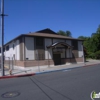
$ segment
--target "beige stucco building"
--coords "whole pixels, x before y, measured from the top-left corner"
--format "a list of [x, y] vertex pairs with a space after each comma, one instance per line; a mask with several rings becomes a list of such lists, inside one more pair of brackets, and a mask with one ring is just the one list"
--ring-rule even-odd
[[40, 66], [48, 65], [49, 66], [54, 65], [58, 65], [72, 63], [84, 62], [84, 58], [83, 47], [82, 42], [83, 44], [83, 40], [73, 38], [60, 35], [57, 34], [53, 31], [49, 29], [45, 29], [33, 33], [23, 34], [17, 37], [9, 42], [5, 44], [5, 50], [4, 54], [6, 58], [9, 57], [9, 58], [13, 58], [14, 65], [19, 66], [28, 67], [37, 66], [38, 63], [38, 61]]

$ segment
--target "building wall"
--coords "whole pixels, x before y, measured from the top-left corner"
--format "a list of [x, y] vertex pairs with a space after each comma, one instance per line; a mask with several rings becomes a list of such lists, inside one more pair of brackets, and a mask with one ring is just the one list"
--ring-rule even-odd
[[25, 52], [24, 47], [24, 40], [25, 38], [24, 37], [20, 37], [19, 39], [19, 43], [20, 53], [20, 59], [21, 61], [25, 59], [25, 53], [24, 50]]
[[65, 40], [61, 39], [53, 39], [53, 43], [58, 42], [65, 42]]
[[[52, 43], [53, 41], [53, 43], [58, 42], [65, 42], [70, 45], [71, 45], [71, 40], [57, 39], [53, 39], [45, 38], [45, 51], [46, 49], [45, 54], [45, 59], [48, 59], [48, 52], [46, 46], [50, 46]], [[72, 49], [66, 49], [66, 56], [67, 58], [71, 58], [72, 56]], [[52, 51], [53, 50], [49, 49], [49, 59], [52, 59]], [[62, 54], [61, 52], [61, 58], [65, 58], [65, 53], [64, 49]]]
[[72, 63], [79, 63], [83, 62], [83, 58], [81, 57], [79, 58], [73, 58], [61, 59], [61, 60], [63, 64]]
[[[38, 61], [36, 60], [31, 61], [33, 60], [27, 60], [25, 61], [16, 61], [17, 63], [16, 64], [17, 66], [30, 67], [38, 66]], [[73, 58], [61, 59], [62, 64], [73, 63], [82, 62], [83, 60], [82, 56], [81, 58]], [[46, 66], [54, 65], [54, 61], [51, 59], [49, 60], [40, 60], [39, 62], [39, 66], [48, 65]]]
[[15, 56], [16, 60], [20, 60], [20, 49], [19, 44], [19, 40], [17, 40], [15, 46]]
[[24, 66], [27, 67], [37, 66], [41, 66], [46, 65], [47, 66], [54, 65], [54, 63], [52, 59], [48, 60], [50, 61], [46, 60], [40, 60], [38, 63], [38, 60], [30, 61], [29, 60], [24, 62]]
[[66, 40], [66, 43], [70, 45], [71, 45], [71, 40]]
[[34, 54], [34, 38], [32, 37], [25, 37], [25, 57], [26, 55], [25, 59], [32, 60], [34, 60], [35, 59]]
[[69, 49], [66, 49], [66, 58], [70, 58], [71, 57], [71, 53]]
[[[34, 37], [25, 37], [25, 51], [24, 48], [24, 44], [23, 47], [23, 51], [22, 49], [23, 53], [23, 58], [28, 58], [29, 59], [25, 61], [24, 59], [23, 60], [22, 62], [20, 58], [21, 53], [20, 55], [20, 48], [21, 50], [19, 43], [20, 45], [20, 41], [18, 40], [12, 41], [14, 42], [9, 43], [9, 51], [6, 51], [4, 52], [6, 57], [10, 57], [12, 58], [14, 54], [15, 56], [15, 60], [17, 60], [16, 63], [16, 65], [21, 66], [21, 65], [24, 66], [28, 67], [31, 66], [37, 66], [37, 60], [36, 62], [35, 57], [34, 48], [35, 50], [34, 45]], [[52, 49], [51, 50], [50, 48], [48, 53], [47, 46], [49, 46], [53, 44], [51, 43], [60, 42], [65, 42], [70, 45], [72, 45], [71, 42], [71, 40], [66, 40], [66, 41], [62, 39], [55, 39], [45, 38], [44, 40], [45, 44], [44, 42], [45, 46], [45, 60], [40, 60], [39, 63], [41, 65], [50, 65], [54, 64], [53, 60], [51, 59], [53, 58]], [[66, 52], [65, 54], [65, 52], [65, 50], [62, 54], [61, 52], [61, 58], [64, 58], [60, 60], [63, 60], [61, 61], [65, 63], [69, 62], [73, 63], [71, 62], [82, 62], [83, 60], [82, 56], [83, 57], [82, 41], [78, 41], [78, 52], [79, 58], [72, 58], [72, 53], [71, 55], [72, 50], [70, 49], [71, 50], [67, 49]], [[51, 60], [48, 60], [48, 56], [49, 54], [49, 59]], [[13, 43], [14, 45], [14, 50], [13, 47]], [[66, 58], [67, 57], [66, 59], [65, 56], [66, 53]]]
[[[14, 57], [15, 54], [15, 60], [20, 60], [20, 55], [19, 44], [19, 40], [15, 40], [17, 41], [14, 41], [8, 44], [9, 46], [9, 50], [7, 52], [6, 48], [4, 54], [6, 58], [10, 57], [11, 60], [13, 56]], [[13, 47], [14, 44], [14, 49]], [[7, 46], [7, 45], [6, 44], [6, 46]]]
[[65, 49], [63, 49], [63, 52], [61, 54], [61, 58], [65, 58]]
[[79, 57], [83, 57], [83, 50], [82, 47], [83, 49], [82, 41], [78, 41], [78, 53]]
[[[45, 39], [45, 59], [49, 59], [47, 58], [52, 59], [52, 49], [47, 49], [47, 45], [48, 46], [52, 45], [52, 39], [46, 38]], [[49, 57], [48, 58], [48, 56], [49, 56]]]
[[[66, 52], [66, 56], [67, 58], [71, 58], [72, 56], [72, 49], [67, 49]], [[66, 43], [70, 45], [71, 46], [72, 46], [71, 41], [72, 40], [66, 40]]]

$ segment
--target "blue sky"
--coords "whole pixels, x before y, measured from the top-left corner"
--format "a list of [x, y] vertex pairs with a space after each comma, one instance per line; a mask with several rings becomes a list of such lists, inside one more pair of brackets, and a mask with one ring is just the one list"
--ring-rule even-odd
[[91, 36], [91, 33], [95, 32], [97, 28], [100, 23], [100, 0], [5, 0], [5, 14], [9, 14], [7, 15], [9, 16], [5, 17], [5, 42], [7, 42], [17, 36], [21, 34], [24, 34], [30, 32], [34, 32], [42, 29], [49, 28], [55, 31], [56, 32], [60, 30], [64, 30], [64, 31], [68, 30], [71, 31], [73, 37], [76, 38], [81, 35], [86, 36]]

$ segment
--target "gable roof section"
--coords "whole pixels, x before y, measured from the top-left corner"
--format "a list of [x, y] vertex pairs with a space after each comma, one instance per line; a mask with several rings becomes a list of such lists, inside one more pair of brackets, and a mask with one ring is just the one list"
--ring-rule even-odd
[[46, 29], [42, 29], [44, 30], [37, 31], [33, 33], [28, 33], [27, 35], [31, 36], [35, 36], [46, 37], [53, 38], [66, 39], [71, 39], [80, 40], [82, 39], [78, 39], [70, 37], [60, 35], [48, 28]]
[[57, 43], [53, 43], [52, 45], [46, 47], [49, 48], [53, 48], [60, 44], [61, 45], [62, 45], [69, 48], [73, 48], [73, 46], [71, 46], [68, 44], [64, 42], [55, 42]]
[[25, 34], [28, 36], [38, 36], [42, 37], [53, 38], [64, 39], [77, 40], [83, 41], [84, 40], [80, 39], [69, 37], [56, 34], [52, 34], [42, 33], [31, 33], [29, 34]]
[[45, 33], [50, 34], [54, 34], [59, 35], [57, 33], [48, 28], [38, 31], [34, 32], [37, 33]]
[[37, 36], [44, 37], [55, 38], [68, 39], [75, 39], [73, 38], [69, 37], [56, 34], [52, 34], [48, 33], [50, 34], [46, 33], [32, 33], [30, 34], [26, 34], [29, 36]]
[[81, 39], [78, 39], [70, 37], [60, 35], [48, 28], [47, 28], [39, 31], [37, 31], [32, 33], [22, 34], [15, 38], [5, 44], [6, 45], [14, 40], [18, 39], [22, 36], [34, 36], [41, 37], [52, 38], [65, 39], [74, 40], [85, 41]]

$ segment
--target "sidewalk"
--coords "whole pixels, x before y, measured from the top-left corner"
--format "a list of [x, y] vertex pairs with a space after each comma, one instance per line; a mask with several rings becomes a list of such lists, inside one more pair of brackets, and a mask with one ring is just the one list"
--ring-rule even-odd
[[[48, 67], [49, 66], [43, 66], [45, 67], [41, 66], [37, 67], [39, 66], [34, 67], [30, 67], [23, 69], [18, 68], [14, 68], [12, 71], [12, 75], [21, 75], [25, 74], [23, 75], [28, 74], [32, 74], [32, 73], [36, 74], [45, 73], [49, 72], [62, 70], [66, 70], [79, 67], [87, 66], [96, 64], [100, 64], [100, 60], [88, 60], [87, 62], [83, 63], [74, 64], [66, 65], [52, 66]], [[9, 72], [10, 71], [6, 69], [5, 72], [5, 76], [10, 76]], [[0, 77], [1, 75], [1, 69], [0, 71]]]

